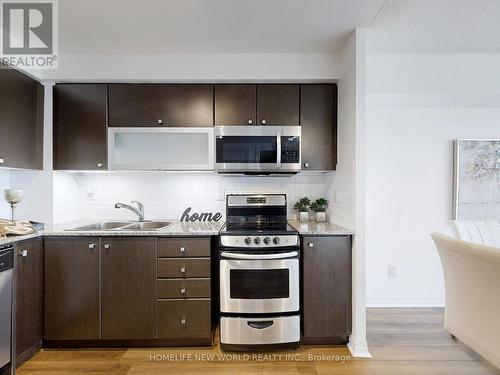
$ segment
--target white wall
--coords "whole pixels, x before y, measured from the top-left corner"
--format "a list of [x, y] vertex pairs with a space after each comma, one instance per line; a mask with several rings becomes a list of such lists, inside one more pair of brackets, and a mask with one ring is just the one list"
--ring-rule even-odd
[[59, 68], [55, 70], [46, 70], [34, 72], [40, 79], [59, 81], [101, 81], [105, 82], [116, 81], [153, 81], [176, 82], [215, 82], [236, 81], [240, 82], [257, 81], [261, 82], [270, 81], [299, 81], [334, 80], [339, 78], [339, 70], [338, 55], [322, 53], [312, 54], [271, 53], [257, 54], [248, 53], [224, 54], [182, 53], [184, 54], [126, 55], [109, 54], [89, 55], [63, 54], [59, 59]]
[[116, 210], [113, 205], [118, 201], [126, 203], [137, 199], [145, 204], [146, 219], [179, 219], [185, 208], [192, 207], [194, 212], [221, 212], [225, 217], [225, 195], [233, 193], [287, 193], [289, 215], [294, 215], [293, 205], [299, 198], [306, 196], [315, 199], [326, 195], [325, 173], [317, 172], [307, 172], [291, 177], [237, 177], [221, 176], [214, 173], [168, 173], [162, 172], [78, 173], [56, 172], [54, 180], [54, 219], [56, 223], [78, 220], [129, 219], [136, 218], [130, 211], [124, 209]]
[[336, 172], [328, 191], [331, 204], [329, 210], [331, 221], [355, 230], [352, 257], [352, 270], [353, 294], [352, 298], [353, 326], [352, 334], [348, 345], [353, 355], [360, 357], [370, 357], [368, 350], [366, 336], [365, 271], [365, 245], [364, 178], [365, 168], [364, 161], [365, 121], [366, 71], [366, 29], [357, 29], [350, 37], [341, 52], [341, 76], [339, 82], [338, 164]]
[[331, 221], [350, 229], [354, 229], [354, 171], [355, 149], [356, 107], [356, 42], [354, 34], [348, 40], [341, 52], [340, 57], [340, 74], [341, 78], [338, 83], [338, 125], [337, 138], [338, 136], [337, 163], [336, 172], [329, 190], [329, 197], [330, 203], [328, 211], [331, 217]]
[[[458, 138], [500, 138], [500, 55], [412, 54], [371, 54], [368, 58], [368, 97], [366, 161], [367, 251], [367, 305], [400, 306], [439, 306], [443, 304], [444, 290], [440, 261], [429, 234], [445, 227], [452, 214], [452, 172], [453, 165], [452, 140]], [[388, 265], [397, 266], [397, 278], [388, 279]]]

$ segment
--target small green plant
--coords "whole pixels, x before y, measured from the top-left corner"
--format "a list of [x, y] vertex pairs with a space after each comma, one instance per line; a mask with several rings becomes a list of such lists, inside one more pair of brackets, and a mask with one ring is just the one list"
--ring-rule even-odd
[[308, 212], [311, 204], [311, 200], [309, 198], [305, 197], [304, 197], [299, 200], [299, 201], [295, 203], [294, 208], [295, 209], [300, 212]]
[[325, 212], [326, 210], [327, 205], [328, 201], [324, 198], [319, 198], [314, 202], [310, 204], [310, 208], [315, 212]]

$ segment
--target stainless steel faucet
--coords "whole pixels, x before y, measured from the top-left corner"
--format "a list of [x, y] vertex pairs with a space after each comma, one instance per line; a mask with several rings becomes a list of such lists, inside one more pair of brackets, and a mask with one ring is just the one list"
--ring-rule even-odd
[[115, 208], [119, 209], [120, 208], [125, 208], [131, 211], [137, 215], [138, 217], [139, 222], [143, 222], [144, 220], [144, 206], [141, 202], [137, 201], [133, 201], [130, 203], [134, 203], [137, 204], [138, 208], [133, 207], [133, 206], [118, 202], [115, 204]]

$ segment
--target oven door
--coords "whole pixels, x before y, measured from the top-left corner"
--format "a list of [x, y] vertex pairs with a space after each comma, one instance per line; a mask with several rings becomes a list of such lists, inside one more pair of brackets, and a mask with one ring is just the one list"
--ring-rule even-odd
[[297, 251], [292, 251], [285, 253], [263, 254], [240, 253], [231, 251], [225, 251], [221, 253], [220, 268], [220, 307], [222, 313], [278, 313], [299, 311], [299, 260]]
[[279, 149], [281, 147], [280, 136], [281, 127], [272, 127], [228, 126], [220, 126], [215, 128], [216, 146], [216, 156], [215, 167], [217, 171], [224, 172], [232, 172], [244, 171], [255, 172], [273, 170], [278, 169], [280, 154]]

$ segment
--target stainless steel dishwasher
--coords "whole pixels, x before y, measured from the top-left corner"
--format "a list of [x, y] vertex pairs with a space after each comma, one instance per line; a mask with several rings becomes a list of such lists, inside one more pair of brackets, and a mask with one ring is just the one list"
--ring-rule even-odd
[[0, 369], [11, 362], [12, 325], [12, 310], [13, 260], [13, 246], [7, 246], [3, 247], [0, 247]]

